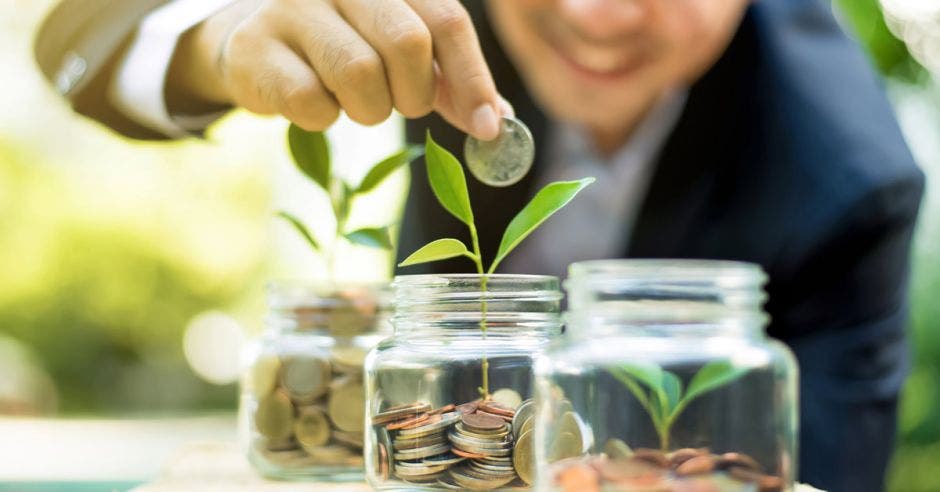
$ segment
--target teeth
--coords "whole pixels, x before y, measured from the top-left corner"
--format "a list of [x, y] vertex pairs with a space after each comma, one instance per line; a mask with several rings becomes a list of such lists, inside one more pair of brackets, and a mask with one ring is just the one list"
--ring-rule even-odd
[[617, 71], [625, 67], [627, 64], [624, 60], [624, 56], [620, 54], [615, 54], [592, 52], [585, 52], [581, 53], [575, 51], [571, 53], [573, 61], [592, 71], [606, 73]]

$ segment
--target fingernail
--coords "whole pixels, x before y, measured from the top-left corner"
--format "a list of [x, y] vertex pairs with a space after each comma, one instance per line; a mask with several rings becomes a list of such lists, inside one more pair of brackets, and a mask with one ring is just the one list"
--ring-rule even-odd
[[498, 104], [501, 111], [501, 116], [515, 117], [515, 113], [514, 109], [510, 103], [504, 98], [500, 97]]
[[474, 133], [476, 137], [482, 140], [491, 140], [497, 137], [499, 132], [499, 119], [493, 107], [489, 104], [484, 104], [473, 110], [471, 125]]

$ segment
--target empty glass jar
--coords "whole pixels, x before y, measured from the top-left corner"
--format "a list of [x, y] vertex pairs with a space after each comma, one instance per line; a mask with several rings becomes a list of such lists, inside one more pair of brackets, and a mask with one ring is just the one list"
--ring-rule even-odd
[[365, 451], [367, 478], [372, 487], [382, 490], [446, 490], [455, 488], [488, 490], [511, 486], [526, 486], [531, 477], [527, 468], [521, 475], [516, 471], [514, 447], [516, 432], [533, 414], [531, 367], [535, 355], [560, 333], [560, 289], [556, 277], [517, 275], [417, 275], [397, 277], [394, 283], [396, 312], [393, 318], [394, 336], [380, 343], [367, 357], [366, 370], [367, 413]]
[[566, 336], [539, 358], [536, 367], [539, 411], [534, 434], [520, 436], [516, 448], [534, 446], [540, 487], [545, 490], [582, 491], [595, 490], [654, 491], [791, 491], [795, 472], [797, 425], [797, 365], [790, 351], [782, 344], [765, 336], [767, 317], [763, 312], [765, 275], [758, 266], [744, 263], [711, 261], [608, 260], [572, 264], [566, 287], [570, 297]]
[[354, 286], [338, 287], [281, 283], [270, 286], [268, 294], [269, 313], [263, 335], [246, 349], [240, 404], [241, 436], [251, 462], [260, 473], [270, 478], [301, 479], [361, 480], [363, 475], [362, 447], [363, 443], [364, 395], [362, 382], [363, 364], [367, 352], [382, 338], [388, 335], [387, 321], [389, 294], [386, 286]]

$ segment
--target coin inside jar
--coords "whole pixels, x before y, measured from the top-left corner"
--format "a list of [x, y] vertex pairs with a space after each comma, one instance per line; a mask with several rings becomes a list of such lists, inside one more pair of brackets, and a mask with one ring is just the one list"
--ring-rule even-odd
[[471, 136], [467, 137], [464, 147], [464, 156], [468, 169], [478, 180], [490, 186], [499, 187], [511, 186], [521, 180], [530, 171], [535, 155], [535, 146], [531, 132], [520, 120], [510, 117], [502, 117], [499, 136], [490, 141], [481, 141]]

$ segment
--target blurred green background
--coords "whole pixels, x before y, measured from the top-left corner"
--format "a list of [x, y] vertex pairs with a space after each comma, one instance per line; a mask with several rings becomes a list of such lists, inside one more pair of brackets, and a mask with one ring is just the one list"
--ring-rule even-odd
[[[112, 416], [185, 414], [234, 408], [236, 400], [237, 349], [240, 341], [258, 330], [263, 313], [263, 284], [268, 277], [314, 277], [323, 268], [286, 229], [268, 219], [274, 207], [284, 207], [309, 218], [328, 207], [326, 199], [297, 183], [286, 154], [283, 121], [235, 113], [215, 128], [209, 141], [154, 144], [127, 141], [73, 114], [40, 78], [29, 55], [32, 33], [50, 1], [11, 0], [0, 4], [0, 66], [4, 66], [0, 110], [0, 415]], [[908, 492], [940, 490], [940, 305], [932, 298], [940, 284], [940, 199], [930, 186], [918, 230], [912, 281], [914, 367], [904, 391], [898, 449], [892, 466], [890, 490]], [[892, 12], [887, 23], [877, 0], [837, 0], [839, 18], [864, 45], [882, 74], [914, 153], [930, 178], [940, 178], [940, 91], [936, 80], [921, 66], [930, 62], [891, 33], [906, 34], [912, 21]], [[399, 121], [366, 131], [346, 122], [330, 133], [338, 144], [338, 159], [353, 162], [352, 174], [396, 147]], [[340, 261], [355, 279], [386, 271], [384, 259], [361, 251], [346, 251]], [[361, 214], [373, 214], [404, 188], [405, 176], [398, 177]], [[345, 150], [342, 142], [365, 135], [375, 144], [366, 149]]]

